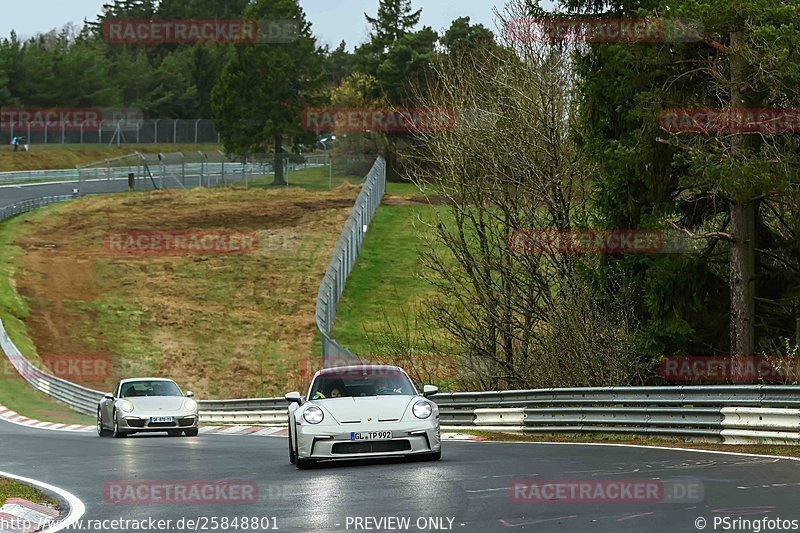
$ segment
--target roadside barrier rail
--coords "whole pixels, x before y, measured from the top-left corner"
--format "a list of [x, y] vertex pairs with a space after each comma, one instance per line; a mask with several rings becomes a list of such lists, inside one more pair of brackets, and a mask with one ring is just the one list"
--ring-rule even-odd
[[[433, 398], [439, 407], [442, 429], [449, 431], [473, 430], [549, 434], [621, 433], [635, 435], [660, 435], [731, 443], [800, 444], [800, 387], [774, 385], [721, 385], [711, 386], [637, 387], [574, 388], [448, 393], [440, 393]], [[385, 160], [378, 158], [368, 175], [338, 243], [318, 295], [316, 321], [322, 334], [325, 357], [353, 355], [330, 337], [331, 328], [347, 278], [352, 269], [369, 225], [385, 191]], [[36, 389], [82, 413], [94, 415], [103, 393], [54, 376], [27, 360], [12, 341], [0, 319], [0, 347], [18, 373]], [[229, 400], [200, 400], [201, 421], [205, 423], [286, 425], [287, 404], [283, 398], [244, 398]], [[0, 208], [0, 221], [43, 206], [72, 199], [70, 195], [25, 200]]]
[[327, 270], [319, 290], [316, 305], [316, 322], [322, 337], [323, 367], [331, 366], [331, 361], [335, 360], [338, 365], [350, 359], [354, 362], [360, 361], [351, 351], [342, 346], [331, 337], [331, 333], [339, 302], [344, 291], [348, 277], [351, 273], [359, 253], [366, 233], [376, 211], [381, 203], [386, 187], [386, 161], [379, 156], [364, 181], [364, 184], [337, 243]]

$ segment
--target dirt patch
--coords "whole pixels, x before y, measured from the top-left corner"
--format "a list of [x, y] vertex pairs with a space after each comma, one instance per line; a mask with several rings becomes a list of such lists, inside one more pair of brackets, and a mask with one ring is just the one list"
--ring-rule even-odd
[[[188, 191], [163, 191], [87, 198], [58, 207], [37, 223], [29, 222], [15, 244], [25, 249], [24, 264], [15, 281], [19, 292], [27, 298], [32, 312], [26, 322], [39, 355], [102, 355], [112, 359], [110, 375], [71, 379], [92, 387], [109, 389], [118, 378], [139, 375], [170, 376], [205, 399], [276, 395], [298, 385], [296, 363], [310, 355], [316, 332], [314, 319], [316, 294], [334, 246], [355, 199], [355, 192], [309, 193], [294, 189], [289, 191], [196, 189]], [[157, 254], [113, 253], [104, 240], [110, 232], [125, 232], [129, 230], [188, 231], [256, 231], [259, 238], [257, 248], [246, 253], [223, 254], [183, 253]]]
[[444, 196], [434, 195], [428, 197], [420, 196], [415, 196], [393, 195], [388, 194], [383, 197], [382, 205], [399, 206], [428, 205], [445, 205], [448, 201]]

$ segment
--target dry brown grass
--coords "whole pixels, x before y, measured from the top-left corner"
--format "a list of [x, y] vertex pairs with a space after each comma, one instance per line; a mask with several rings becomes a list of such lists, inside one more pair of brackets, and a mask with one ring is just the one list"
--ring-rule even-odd
[[[111, 354], [113, 373], [100, 383], [85, 381], [85, 385], [109, 388], [117, 378], [135, 375], [170, 376], [202, 398], [271, 396], [301, 385], [296, 362], [310, 356], [316, 332], [314, 317], [316, 294], [336, 240], [357, 194], [353, 191], [310, 193], [297, 190], [192, 190], [91, 197], [57, 207], [38, 222], [30, 222], [14, 243], [24, 249], [24, 265], [15, 278], [17, 290], [28, 299], [32, 314], [25, 322], [40, 355]], [[255, 254], [215, 255], [123, 255], [106, 252], [103, 239], [107, 231], [130, 230], [259, 230], [262, 248]]]

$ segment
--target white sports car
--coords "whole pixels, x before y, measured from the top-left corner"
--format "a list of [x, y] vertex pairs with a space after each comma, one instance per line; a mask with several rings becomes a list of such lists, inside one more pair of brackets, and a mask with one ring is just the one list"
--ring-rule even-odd
[[104, 436], [110, 433], [116, 438], [139, 432], [166, 432], [171, 436], [197, 436], [199, 417], [197, 402], [192, 399], [193, 393], [187, 392], [185, 396], [174, 381], [161, 378], [138, 378], [122, 380], [118, 383], [113, 393], [108, 393], [100, 400], [97, 411], [97, 431], [99, 436]]
[[308, 467], [320, 460], [327, 460], [399, 456], [418, 456], [423, 459], [438, 460], [441, 456], [440, 429], [438, 406], [427, 398], [439, 392], [436, 386], [425, 385], [422, 395], [417, 391], [408, 375], [398, 366], [359, 365], [324, 369], [314, 375], [306, 400], [297, 392], [286, 393], [285, 398], [289, 403], [289, 460], [299, 468]]

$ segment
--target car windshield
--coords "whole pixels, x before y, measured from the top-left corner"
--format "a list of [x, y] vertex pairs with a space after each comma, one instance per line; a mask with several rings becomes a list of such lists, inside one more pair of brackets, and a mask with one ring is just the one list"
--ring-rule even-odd
[[384, 370], [376, 371], [346, 371], [317, 376], [312, 385], [309, 398], [314, 400], [347, 397], [356, 397], [394, 395], [415, 395], [416, 391], [410, 380], [404, 373], [393, 370], [389, 371]]
[[123, 398], [145, 397], [162, 396], [181, 396], [183, 395], [180, 389], [174, 382], [168, 381], [137, 381], [123, 384], [120, 397]]

